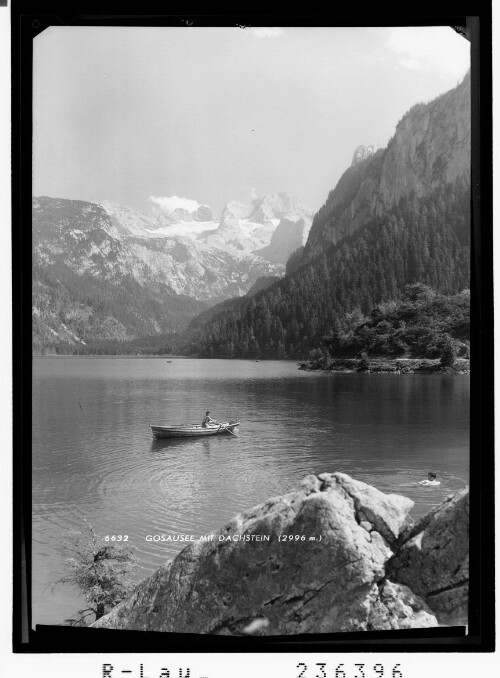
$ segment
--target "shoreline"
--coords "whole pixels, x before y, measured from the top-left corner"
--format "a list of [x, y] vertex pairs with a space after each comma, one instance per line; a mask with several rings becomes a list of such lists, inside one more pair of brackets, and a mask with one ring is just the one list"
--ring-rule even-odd
[[111, 358], [115, 359], [157, 359], [170, 361], [179, 360], [204, 360], [209, 361], [213, 360], [255, 362], [292, 362], [299, 365], [296, 358], [226, 358], [220, 357], [214, 358], [204, 357], [196, 355], [186, 356], [161, 354], [163, 355], [135, 354], [32, 354], [32, 359], [37, 358], [62, 358], [107, 359]]
[[356, 358], [331, 358], [326, 365], [324, 360], [313, 362], [305, 360], [299, 361], [295, 358], [211, 358], [198, 356], [130, 354], [42, 354], [32, 354], [32, 359], [74, 358], [85, 359], [136, 359], [169, 360], [215, 360], [255, 362], [277, 361], [282, 362], [293, 362], [297, 364], [298, 370], [313, 372], [356, 373], [375, 374], [379, 373], [390, 374], [434, 374], [441, 375], [446, 374], [463, 375], [470, 374], [470, 359], [462, 358], [457, 358], [453, 366], [442, 367], [439, 359], [417, 358], [399, 358], [395, 359], [381, 358], [367, 358], [365, 366], [361, 367], [362, 359]]
[[366, 358], [364, 365], [362, 365], [363, 360], [356, 358], [331, 358], [326, 365], [323, 360], [315, 362], [305, 361], [299, 363], [299, 369], [306, 371], [316, 371], [350, 373], [381, 373], [404, 374], [470, 374], [470, 359], [457, 358], [452, 366], [443, 367], [439, 359], [417, 358], [377, 358]]
[[111, 353], [105, 354], [56, 354], [58, 353], [49, 354], [33, 353], [31, 358], [91, 358], [144, 359], [191, 360], [214, 360], [256, 362], [276, 361], [283, 362], [292, 362], [298, 365], [297, 358], [250, 358], [208, 357], [196, 355], [175, 355], [163, 354], [159, 355], [151, 354], [115, 354]]

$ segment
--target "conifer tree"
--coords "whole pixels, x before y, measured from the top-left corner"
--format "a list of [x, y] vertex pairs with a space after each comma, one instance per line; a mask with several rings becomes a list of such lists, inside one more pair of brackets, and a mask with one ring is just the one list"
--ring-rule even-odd
[[85, 532], [72, 532], [65, 536], [63, 547], [67, 574], [55, 584], [67, 584], [85, 596], [87, 607], [79, 610], [76, 614], [65, 620], [71, 626], [87, 626], [107, 613], [130, 593], [133, 587], [131, 573], [136, 563], [135, 551], [131, 546], [98, 536], [89, 521], [85, 520]]

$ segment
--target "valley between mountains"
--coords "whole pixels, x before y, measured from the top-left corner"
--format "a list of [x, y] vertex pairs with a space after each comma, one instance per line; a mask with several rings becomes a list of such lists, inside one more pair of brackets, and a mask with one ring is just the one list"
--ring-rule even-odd
[[261, 196], [248, 203], [228, 202], [219, 216], [206, 204], [166, 211], [153, 202], [149, 212], [139, 212], [109, 201], [95, 203], [42, 196], [33, 197], [33, 350], [35, 354], [169, 354], [235, 358], [282, 358], [328, 360], [333, 357], [373, 356], [439, 358], [446, 349], [456, 357], [469, 357], [470, 214], [470, 77], [469, 73], [457, 87], [427, 103], [416, 103], [400, 120], [386, 148], [358, 147], [351, 163], [316, 213], [281, 192]]

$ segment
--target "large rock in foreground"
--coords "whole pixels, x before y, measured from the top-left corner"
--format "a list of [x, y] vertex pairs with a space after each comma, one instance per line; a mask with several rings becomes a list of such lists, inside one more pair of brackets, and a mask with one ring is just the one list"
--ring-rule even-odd
[[[131, 596], [93, 626], [102, 628], [222, 634], [258, 633], [268, 635], [407, 628], [437, 626], [437, 620], [423, 600], [403, 584], [389, 581], [385, 578], [385, 563], [393, 554], [392, 548], [405, 524], [413, 502], [401, 496], [385, 494], [342, 473], [306, 477], [298, 490], [270, 500], [244, 513], [238, 515], [209, 541], [197, 541], [185, 548], [177, 557], [139, 585]], [[292, 541], [282, 539], [283, 535], [293, 536]]]
[[433, 610], [441, 624], [466, 624], [468, 613], [469, 560], [469, 491], [465, 489], [452, 496], [445, 502], [425, 516], [404, 538], [403, 543], [393, 558], [387, 564], [386, 571], [391, 580], [410, 586], [413, 592], [422, 597]]

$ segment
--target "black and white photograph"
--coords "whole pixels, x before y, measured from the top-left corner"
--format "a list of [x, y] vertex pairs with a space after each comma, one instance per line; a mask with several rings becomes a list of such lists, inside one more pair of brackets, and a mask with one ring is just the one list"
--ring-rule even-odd
[[400, 633], [468, 635], [470, 591], [479, 584], [469, 577], [469, 490], [471, 482], [471, 367], [474, 371], [474, 260], [472, 188], [474, 73], [471, 69], [471, 25], [318, 26], [280, 25], [201, 25], [187, 19], [184, 25], [50, 25], [33, 38], [32, 106], [31, 335], [32, 350], [30, 571], [31, 625], [228, 637], [258, 643], [270, 638], [344, 637], [397, 639]]

